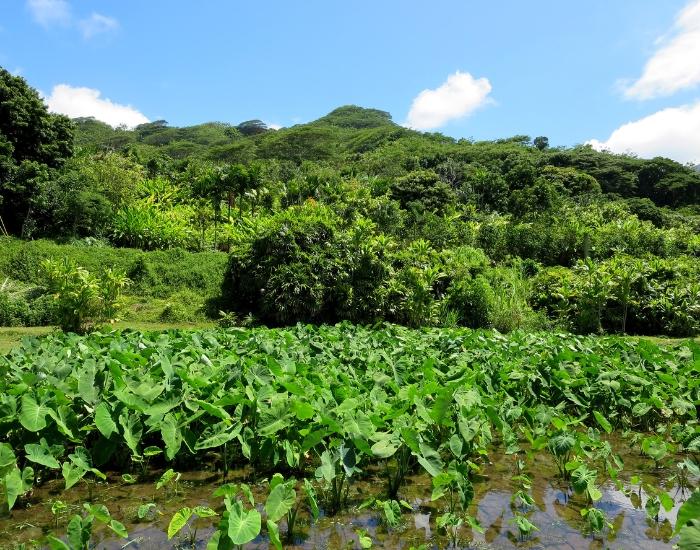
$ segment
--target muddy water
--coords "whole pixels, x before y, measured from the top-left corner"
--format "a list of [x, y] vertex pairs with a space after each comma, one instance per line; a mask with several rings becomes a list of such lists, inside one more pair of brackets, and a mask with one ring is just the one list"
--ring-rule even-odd
[[[626, 496], [610, 482], [604, 483], [602, 499], [597, 503], [614, 527], [597, 536], [589, 534], [580, 512], [585, 503], [580, 497], [572, 496], [557, 478], [554, 465], [546, 453], [541, 453], [533, 459], [526, 470], [533, 482], [531, 493], [536, 505], [525, 514], [539, 529], [528, 540], [522, 541], [511, 521], [515, 510], [510, 498], [518, 486], [510, 479], [515, 475], [514, 458], [495, 451], [481, 478], [475, 480], [475, 497], [471, 512], [476, 515], [485, 532], [481, 534], [463, 530], [459, 548], [489, 549], [493, 548], [570, 549], [632, 548], [636, 550], [671, 548], [675, 540], [670, 536], [682, 498], [676, 498], [676, 507], [669, 513], [661, 512], [658, 523], [648, 519], [644, 510], [645, 496]], [[94, 501], [106, 505], [114, 517], [127, 525], [131, 541], [127, 549], [205, 548], [217, 519], [195, 520], [181, 537], [168, 541], [166, 533], [170, 518], [182, 506], [208, 505], [221, 512], [221, 499], [212, 498], [212, 493], [221, 483], [221, 475], [208, 471], [184, 473], [177, 488], [156, 490], [153, 481], [125, 484], [117, 473], [93, 488]], [[359, 548], [356, 529], [366, 530], [378, 548], [409, 549], [423, 544], [432, 549], [449, 547], [448, 539], [437, 531], [435, 522], [441, 502], [430, 502], [431, 481], [428, 475], [411, 476], [399, 495], [413, 506], [413, 512], [405, 512], [403, 525], [396, 529], [387, 529], [382, 522], [380, 513], [369, 510], [357, 511], [357, 505], [382, 489], [382, 479], [369, 471], [363, 479], [353, 484], [350, 493], [352, 504], [347, 512], [333, 517], [322, 517], [312, 524], [304, 515], [298, 520], [296, 540], [286, 548], [309, 549]], [[69, 516], [80, 511], [89, 494], [83, 485], [64, 492], [61, 480], [46, 483], [38, 489], [24, 505], [13, 510], [11, 518], [0, 518], [0, 548], [15, 548], [22, 543], [31, 544], [44, 538], [47, 532], [63, 533]], [[674, 472], [654, 468], [652, 464], [618, 442], [616, 446], [626, 465], [620, 479], [628, 481], [631, 474], [641, 474], [645, 480], [663, 487], [674, 497], [677, 488], [665, 482]], [[229, 480], [250, 482], [257, 501], [264, 502], [266, 491], [265, 484], [251, 481], [251, 472], [240, 470], [232, 473]], [[95, 537], [98, 548], [120, 549], [128, 542], [110, 537], [108, 532], [98, 530]], [[138, 506], [150, 502], [156, 503], [156, 512], [146, 519], [137, 520]], [[59, 499], [69, 507], [55, 519], [51, 512], [51, 504]], [[245, 548], [270, 548], [267, 538], [261, 535]]]

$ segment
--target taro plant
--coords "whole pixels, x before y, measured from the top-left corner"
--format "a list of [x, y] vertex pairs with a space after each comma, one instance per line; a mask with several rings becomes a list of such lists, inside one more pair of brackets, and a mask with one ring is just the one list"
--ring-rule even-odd
[[409, 503], [404, 500], [397, 501], [392, 499], [384, 500], [375, 497], [371, 497], [362, 503], [358, 508], [360, 510], [370, 508], [381, 512], [384, 524], [389, 528], [398, 528], [401, 524], [402, 508], [413, 512], [413, 508]]
[[192, 528], [191, 519], [196, 517], [203, 518], [211, 518], [219, 515], [209, 507], [203, 506], [197, 506], [193, 508], [183, 507], [174, 514], [169, 523], [167, 533], [168, 539], [172, 539], [176, 535], [187, 525], [188, 531], [185, 540], [186, 544], [191, 548], [195, 548], [197, 539], [197, 527]]
[[258, 536], [261, 530], [261, 515], [255, 507], [255, 499], [247, 485], [226, 484], [215, 491], [213, 496], [224, 496], [224, 506], [225, 510], [222, 515], [216, 531], [208, 543], [207, 548], [222, 550], [240, 547], [250, 542]]
[[433, 490], [431, 497], [432, 502], [445, 497], [447, 508], [437, 519], [438, 527], [445, 530], [451, 541], [452, 545], [456, 547], [459, 542], [459, 533], [461, 526], [466, 522], [473, 529], [480, 532], [484, 532], [476, 519], [466, 511], [474, 498], [474, 489], [469, 477], [469, 467], [464, 463], [453, 461], [446, 470], [438, 473], [432, 479]]
[[51, 550], [90, 550], [92, 547], [93, 530], [95, 520], [105, 525], [120, 538], [128, 538], [128, 533], [124, 525], [113, 518], [105, 505], [93, 505], [85, 502], [84, 506], [84, 512], [83, 516], [76, 514], [68, 522], [66, 540], [63, 540], [53, 535], [46, 537]]
[[511, 524], [515, 525], [518, 531], [518, 537], [521, 542], [525, 542], [531, 537], [534, 532], [539, 530], [537, 526], [532, 523], [526, 516], [520, 513], [516, 513], [509, 521]]
[[[278, 523], [282, 518], [286, 518], [287, 529], [286, 536], [286, 542], [292, 542], [294, 537], [294, 531], [298, 515], [303, 502], [297, 500], [296, 480], [292, 478], [287, 480], [280, 474], [276, 472], [270, 481], [270, 491], [265, 504], [265, 509], [267, 516], [267, 526], [268, 534], [272, 543], [278, 550], [282, 548], [282, 545]], [[303, 488], [311, 517], [315, 520], [319, 515], [319, 509], [314, 489], [309, 480], [304, 480]]]
[[316, 479], [322, 483], [322, 492], [326, 505], [326, 509], [329, 515], [335, 515], [346, 506], [352, 478], [361, 471], [358, 466], [359, 462], [358, 452], [352, 443], [340, 442], [335, 447], [331, 447], [323, 451], [320, 458], [321, 464], [316, 470], [315, 475]]
[[656, 469], [660, 468], [664, 459], [673, 451], [673, 446], [665, 441], [662, 437], [658, 435], [649, 436], [642, 439], [641, 448], [643, 454], [651, 458], [654, 462]]
[[612, 530], [614, 526], [608, 521], [604, 512], [598, 508], [594, 507], [584, 508], [581, 509], [580, 513], [585, 522], [585, 531], [591, 534], [597, 534], [602, 532], [607, 527]]
[[30, 466], [20, 470], [14, 453], [10, 445], [6, 443], [0, 443], [0, 492], [4, 494], [3, 508], [6, 506], [8, 511], [13, 508], [18, 498], [26, 493], [31, 489], [34, 479], [34, 471]]

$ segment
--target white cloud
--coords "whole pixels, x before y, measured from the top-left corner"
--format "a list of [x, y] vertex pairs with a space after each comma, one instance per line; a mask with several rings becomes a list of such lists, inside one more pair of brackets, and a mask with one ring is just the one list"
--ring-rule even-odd
[[283, 126], [279, 124], [274, 123], [270, 123], [263, 121], [268, 128], [274, 130], [278, 130], [282, 128], [283, 128]]
[[57, 26], [76, 28], [80, 29], [85, 39], [90, 39], [99, 34], [116, 30], [119, 26], [118, 21], [114, 18], [98, 13], [94, 12], [89, 16], [78, 20], [71, 12], [71, 7], [67, 0], [27, 0], [27, 5], [35, 21], [46, 28]]
[[90, 17], [81, 20], [78, 24], [82, 31], [84, 38], [89, 39], [99, 34], [116, 30], [119, 26], [117, 19], [93, 12]]
[[483, 78], [475, 79], [471, 74], [458, 71], [453, 74], [449, 75], [446, 81], [436, 89], [425, 89], [415, 97], [410, 108], [405, 125], [418, 130], [427, 130], [441, 127], [449, 121], [467, 116], [475, 110], [489, 101], [488, 96], [492, 89], [489, 79]]
[[50, 111], [64, 114], [70, 117], [93, 117], [115, 127], [121, 125], [132, 127], [150, 121], [147, 117], [131, 106], [117, 104], [106, 98], [101, 98], [101, 91], [85, 87], [75, 87], [65, 84], [54, 85], [51, 95], [45, 98]]
[[635, 121], [627, 123], [614, 130], [606, 141], [592, 140], [587, 143], [599, 150], [609, 150], [616, 153], [631, 153], [647, 158], [657, 156], [665, 156], [683, 163], [700, 163], [700, 100], [695, 103], [678, 107], [667, 108]]
[[700, 83], [700, 0], [693, 0], [679, 14], [670, 35], [659, 40], [659, 47], [646, 64], [640, 78], [625, 88], [624, 93], [626, 97], [643, 100], [657, 97], [670, 95], [680, 90], [694, 87]]
[[71, 18], [70, 7], [67, 1], [63, 0], [27, 0], [27, 5], [34, 19], [41, 25], [47, 28], [54, 25], [67, 26], [71, 24]]

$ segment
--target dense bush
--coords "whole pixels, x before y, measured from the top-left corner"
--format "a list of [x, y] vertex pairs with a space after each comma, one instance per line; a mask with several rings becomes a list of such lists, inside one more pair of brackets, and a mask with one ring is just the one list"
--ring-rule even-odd
[[64, 331], [83, 332], [101, 322], [115, 320], [120, 304], [120, 300], [123, 290], [130, 282], [124, 275], [109, 268], [103, 269], [99, 275], [90, 272], [84, 268], [65, 259], [62, 261], [44, 260], [41, 265], [47, 288], [53, 295], [58, 324]]
[[674, 336], [685, 336], [697, 333], [700, 328], [700, 267], [697, 261], [689, 258], [676, 258], [669, 260], [654, 258], [640, 259], [627, 256], [619, 256], [602, 262], [581, 261], [573, 269], [551, 268], [542, 271], [536, 278], [533, 304], [547, 311], [549, 315], [562, 321], [572, 330], [579, 332], [624, 332], [644, 334], [664, 334]]

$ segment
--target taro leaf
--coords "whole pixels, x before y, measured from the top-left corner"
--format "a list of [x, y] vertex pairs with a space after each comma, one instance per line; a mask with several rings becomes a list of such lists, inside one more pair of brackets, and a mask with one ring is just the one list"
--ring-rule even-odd
[[395, 500], [388, 500], [383, 502], [383, 508], [386, 521], [388, 526], [393, 527], [397, 527], [400, 523], [401, 512], [399, 503]]
[[261, 514], [255, 509], [244, 511], [241, 501], [236, 501], [229, 507], [228, 528], [228, 536], [234, 544], [241, 545], [246, 544], [254, 539], [260, 533], [261, 525]]
[[182, 436], [176, 420], [172, 414], [167, 413], [160, 425], [162, 438], [165, 445], [165, 453], [168, 460], [173, 460], [180, 448], [182, 443]]
[[143, 456], [148, 458], [151, 457], [156, 456], [162, 453], [163, 451], [159, 447], [155, 446], [147, 446], [143, 451]]
[[254, 496], [248, 484], [242, 483], [240, 486], [241, 491], [248, 500], [251, 506], [255, 506], [255, 501]]
[[209, 507], [200, 505], [193, 508], [193, 514], [194, 514], [201, 518], [206, 518], [218, 516], [217, 512]]
[[454, 456], [458, 458], [461, 456], [462, 452], [463, 443], [461, 438], [455, 434], [449, 439], [449, 445], [450, 449]]
[[92, 519], [87, 518], [83, 519], [78, 515], [74, 515], [69, 522], [67, 526], [67, 538], [70, 545], [73, 549], [82, 549], [88, 547], [92, 531]]
[[371, 450], [373, 455], [379, 458], [384, 459], [391, 457], [396, 452], [397, 448], [396, 444], [389, 438], [386, 438], [379, 441], [372, 445]]
[[123, 413], [119, 418], [119, 422], [123, 429], [123, 436], [126, 443], [134, 456], [140, 456], [138, 445], [141, 439], [143, 429], [136, 414]]
[[78, 428], [77, 416], [70, 406], [66, 405], [62, 405], [55, 410], [49, 409], [49, 415], [54, 419], [59, 429], [59, 431], [73, 441], [78, 442], [81, 440], [75, 437], [75, 432]]
[[24, 493], [23, 486], [22, 474], [19, 468], [15, 467], [5, 476], [4, 483], [7, 502], [10, 510], [13, 508], [18, 497]]
[[128, 538], [128, 532], [125, 526], [120, 522], [112, 518], [109, 523], [110, 529], [118, 536], [122, 538]]
[[190, 401], [196, 404], [205, 411], [209, 414], [222, 420], [230, 420], [231, 417], [227, 411], [221, 407], [207, 402], [202, 400], [194, 399]]
[[275, 487], [276, 487], [285, 481], [283, 475], [278, 473], [275, 473], [271, 479], [269, 483], [270, 492], [271, 491], [275, 489]]
[[680, 529], [680, 537], [678, 546], [679, 550], [700, 550], [700, 522], [699, 518], [694, 520], [689, 520], [689, 522]]
[[700, 518], [700, 490], [696, 490], [683, 504], [678, 511], [676, 524], [674, 533], [678, 533], [683, 526], [687, 524], [690, 520]]
[[95, 403], [99, 395], [99, 389], [95, 384], [95, 366], [94, 363], [87, 366], [78, 373], [78, 392], [80, 396], [86, 403], [91, 404]]
[[47, 541], [49, 545], [50, 550], [73, 550], [72, 547], [63, 541], [51, 535], [47, 536]]
[[659, 515], [661, 505], [660, 501], [658, 497], [654, 498], [649, 497], [645, 505], [645, 510], [647, 514], [648, 518], [654, 520]]
[[49, 468], [53, 468], [57, 469], [60, 468], [60, 464], [53, 455], [49, 446], [44, 438], [42, 438], [39, 444], [26, 444], [24, 447], [27, 459], [34, 462]]
[[593, 411], [593, 415], [600, 426], [604, 429], [606, 433], [610, 434], [613, 428], [610, 422], [601, 413], [597, 411]]
[[88, 503], [84, 503], [84, 507], [87, 512], [93, 516], [99, 521], [106, 524], [110, 521], [111, 517], [109, 511], [106, 506], [102, 504], [98, 505], [92, 505]]
[[373, 544], [371, 537], [367, 533], [367, 532], [361, 529], [357, 529], [356, 533], [358, 537], [358, 541], [361, 549], [366, 550], [372, 548]]
[[87, 472], [87, 470], [74, 465], [70, 462], [67, 461], [62, 464], [62, 473], [65, 480], [65, 486], [66, 490], [69, 489], [82, 479]]
[[274, 522], [278, 521], [288, 513], [294, 507], [296, 500], [296, 493], [294, 489], [294, 481], [277, 484], [270, 493], [265, 504], [265, 510], [269, 519]]
[[360, 471], [357, 467], [358, 461], [357, 455], [354, 446], [347, 446], [343, 443], [340, 447], [339, 452], [340, 452], [341, 462], [346, 475], [349, 479], [354, 474]]
[[596, 470], [591, 470], [586, 465], [582, 465], [572, 472], [571, 477], [572, 486], [577, 494], [585, 493], [590, 485], [594, 484], [597, 476]]
[[430, 414], [431, 419], [437, 424], [443, 424], [443, 422], [448, 413], [453, 400], [454, 388], [449, 387], [447, 388], [443, 388], [437, 395], [434, 403], [431, 409]]
[[549, 439], [548, 446], [553, 454], [557, 457], [562, 457], [564, 456], [573, 449], [576, 443], [576, 438], [569, 432], [563, 432], [553, 436]]
[[174, 514], [168, 526], [167, 535], [168, 539], [172, 539], [187, 523], [191, 517], [193, 512], [191, 508], [187, 507], [183, 507]]
[[233, 428], [227, 425], [223, 422], [213, 425], [210, 429], [206, 429], [195, 445], [195, 450], [199, 450], [218, 447], [223, 445], [237, 436], [240, 432], [240, 424]]
[[323, 479], [328, 482], [332, 481], [336, 475], [335, 468], [335, 464], [331, 452], [327, 450], [324, 450], [321, 456], [321, 464], [316, 470], [315, 475], [317, 479]]
[[32, 432], [37, 432], [45, 428], [47, 424], [46, 417], [51, 409], [43, 404], [39, 404], [28, 394], [26, 393], [22, 395], [21, 402], [21, 410], [19, 418], [20, 422], [24, 428]]
[[294, 400], [292, 403], [292, 409], [297, 419], [302, 420], [307, 420], [313, 417], [315, 413], [313, 406], [308, 403], [298, 400]]
[[280, 533], [278, 525], [274, 522], [268, 519], [266, 523], [267, 525], [267, 531], [270, 542], [276, 550], [282, 550], [283, 546], [280, 537]]
[[139, 506], [137, 511], [137, 515], [139, 519], [143, 519], [150, 515], [151, 510], [156, 510], [156, 504], [152, 502], [144, 504]]
[[117, 427], [111, 416], [110, 409], [106, 403], [102, 402], [97, 407], [95, 410], [95, 425], [100, 432], [105, 438], [109, 439], [112, 434], [118, 431]]
[[439, 454], [427, 444], [421, 443], [420, 448], [421, 454], [417, 455], [417, 459], [421, 466], [433, 477], [438, 476], [442, 470], [443, 464]]
[[163, 473], [159, 479], [156, 484], [156, 490], [159, 490], [177, 478], [179, 478], [179, 474], [171, 468]]
[[219, 486], [213, 493], [213, 497], [225, 497], [227, 496], [231, 497], [235, 496], [238, 491], [238, 485], [230, 483], [226, 483]]
[[419, 446], [420, 445], [417, 432], [414, 429], [406, 428], [401, 430], [401, 436], [406, 446], [414, 453], [418, 455], [420, 451]]
[[0, 476], [7, 471], [16, 464], [16, 457], [12, 448], [8, 443], [0, 443]]
[[305, 479], [304, 482], [304, 490], [307, 496], [309, 504], [311, 515], [314, 520], [318, 519], [319, 515], [319, 508], [315, 490], [313, 486], [309, 480]]
[[674, 507], [675, 503], [672, 497], [665, 492], [661, 492], [658, 496], [662, 507], [663, 507], [666, 512], [670, 512]]

